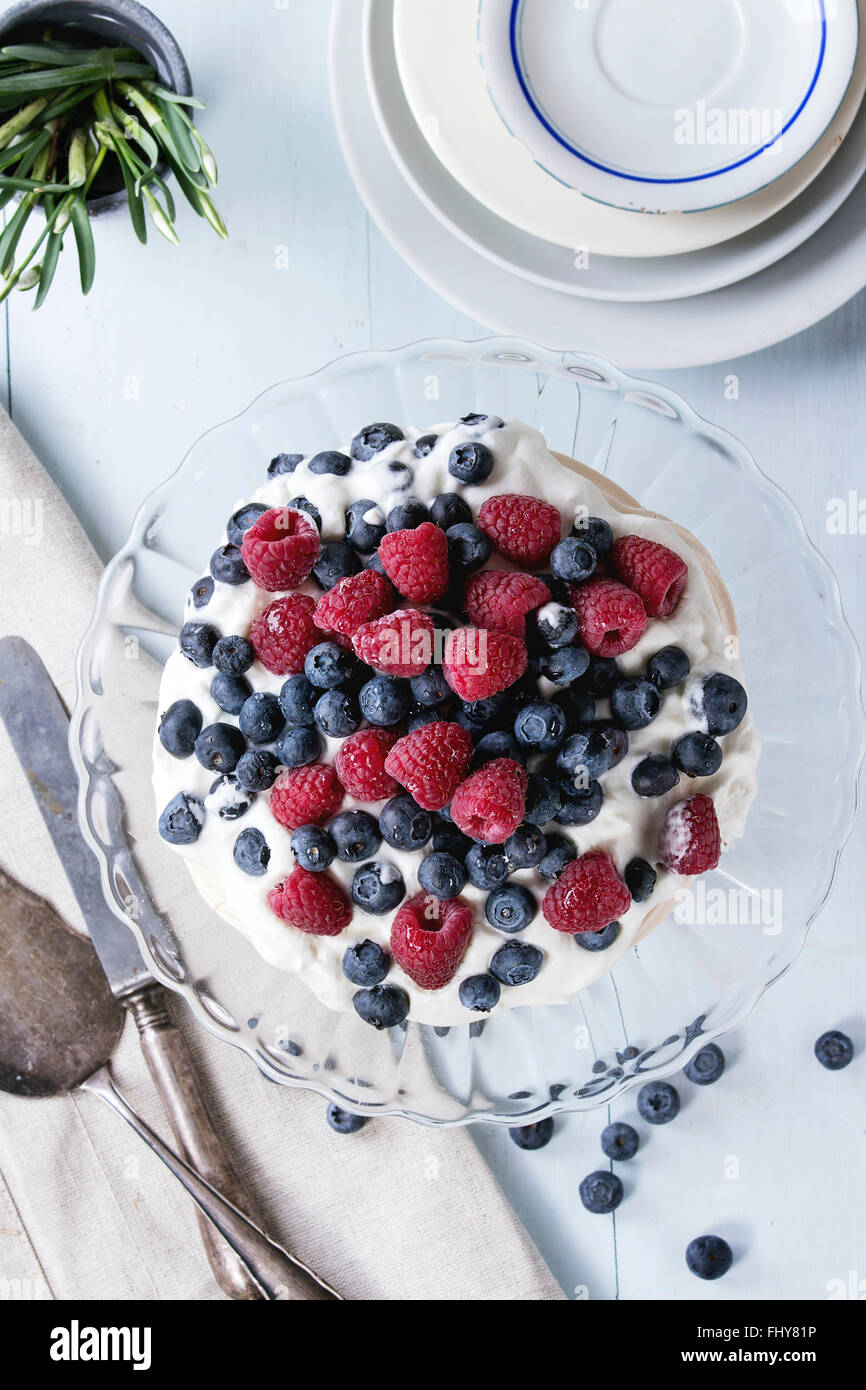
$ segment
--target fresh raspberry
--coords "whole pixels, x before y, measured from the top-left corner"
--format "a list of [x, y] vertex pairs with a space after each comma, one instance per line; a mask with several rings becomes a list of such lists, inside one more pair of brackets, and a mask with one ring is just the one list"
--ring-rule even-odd
[[532, 497], [513, 494], [502, 494], [487, 499], [480, 508], [477, 519], [477, 526], [487, 534], [499, 553], [516, 563], [533, 569], [546, 561], [561, 538], [562, 524], [559, 510], [551, 504]]
[[314, 614], [314, 623], [324, 632], [352, 637], [361, 625], [381, 617], [391, 609], [394, 597], [392, 585], [386, 577], [371, 568], [339, 580], [335, 586], [320, 598]]
[[316, 602], [306, 594], [292, 594], [272, 602], [252, 624], [248, 636], [258, 659], [270, 673], [281, 675], [296, 674], [303, 670], [306, 656], [310, 649], [321, 641], [321, 634], [312, 620]]
[[361, 661], [387, 675], [408, 679], [426, 670], [433, 660], [435, 630], [433, 620], [428, 614], [412, 608], [397, 610], [371, 622], [364, 623], [353, 636], [354, 651]]
[[640, 597], [630, 589], [613, 579], [597, 579], [571, 590], [572, 604], [578, 616], [581, 638], [586, 648], [594, 655], [611, 658], [629, 651], [637, 644], [646, 628], [646, 613]]
[[378, 727], [359, 731], [344, 739], [334, 760], [338, 777], [349, 795], [362, 802], [376, 802], [396, 795], [400, 789], [399, 785], [385, 770], [386, 757], [397, 740], [397, 734]]
[[523, 675], [528, 663], [527, 649], [524, 642], [519, 638], [503, 632], [489, 632], [485, 629], [459, 628], [449, 633], [446, 639], [443, 663], [444, 676], [452, 690], [464, 701], [472, 702], [489, 697], [510, 687]]
[[399, 909], [392, 925], [390, 941], [393, 956], [404, 972], [422, 989], [435, 990], [443, 988], [454, 978], [472, 935], [473, 916], [471, 907], [460, 898], [440, 901], [431, 895], [420, 893], [407, 902]]
[[420, 728], [399, 739], [385, 759], [385, 770], [398, 781], [424, 810], [439, 810], [448, 803], [465, 775], [473, 750], [471, 735], [458, 724], [440, 721]]
[[334, 767], [323, 764], [313, 764], [301, 768], [284, 770], [279, 776], [272, 790], [270, 803], [273, 816], [283, 825], [292, 831], [308, 824], [318, 824], [339, 810], [343, 802], [344, 790]]
[[688, 567], [681, 557], [667, 547], [636, 535], [630, 535], [616, 540], [613, 551], [614, 565], [622, 580], [641, 597], [648, 616], [665, 619], [674, 612], [686, 587], [688, 576]]
[[721, 833], [713, 801], [706, 794], [697, 794], [671, 807], [667, 813], [661, 839], [661, 859], [667, 869], [672, 873], [684, 876], [694, 876], [717, 867], [721, 856]]
[[631, 905], [631, 893], [619, 875], [612, 856], [606, 850], [592, 850], [573, 860], [547, 892], [542, 904], [542, 912], [548, 923], [556, 930], [568, 934], [599, 931], [625, 914]]
[[476, 627], [507, 632], [519, 638], [525, 637], [526, 615], [551, 601], [551, 594], [548, 587], [540, 578], [516, 571], [485, 571], [471, 577], [466, 586], [464, 602], [467, 614]]
[[253, 579], [258, 586], [271, 592], [294, 589], [309, 576], [320, 554], [320, 542], [318, 533], [310, 518], [300, 511], [290, 508], [282, 508], [264, 512], [244, 534], [241, 549], [242, 557]]
[[425, 522], [416, 528], [397, 531], [384, 535], [378, 549], [379, 557], [388, 576], [402, 595], [412, 603], [423, 604], [432, 602], [444, 595], [449, 584], [448, 548], [445, 533], [431, 522]]
[[458, 828], [473, 839], [490, 844], [504, 843], [515, 831], [524, 818], [528, 780], [527, 772], [519, 763], [507, 758], [500, 758], [487, 763], [459, 786], [452, 799], [450, 816]]
[[303, 932], [317, 936], [337, 936], [347, 927], [353, 916], [351, 903], [340, 884], [327, 873], [313, 873], [299, 866], [291, 871], [287, 878], [268, 891], [268, 903], [273, 913], [280, 919]]

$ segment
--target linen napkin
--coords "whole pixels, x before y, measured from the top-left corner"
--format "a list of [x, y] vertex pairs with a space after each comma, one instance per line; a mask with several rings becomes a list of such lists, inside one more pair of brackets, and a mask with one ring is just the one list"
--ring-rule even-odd
[[[207, 1034], [175, 999], [171, 1007], [193, 1050], [212, 1110], [274, 1236], [351, 1300], [556, 1300], [564, 1297], [465, 1130], [434, 1130], [399, 1119], [376, 1118], [355, 1136], [338, 1136], [325, 1123], [325, 1101], [307, 1092], [286, 1090], [264, 1080], [246, 1057]], [[222, 1300], [203, 1251], [190, 1197], [118, 1118], [89, 1095], [32, 1101], [0, 1093], [0, 1298]], [[74, 653], [91, 615], [101, 567], [75, 516], [6, 415], [0, 411], [0, 586], [3, 634], [20, 633], [38, 650], [68, 708], [74, 700]], [[86, 928], [4, 729], [0, 729], [0, 775], [5, 805], [0, 856], [4, 868], [45, 897], [80, 931]], [[171, 1132], [153, 1088], [130, 1020], [113, 1064], [116, 1079], [133, 1106], [166, 1138]]]

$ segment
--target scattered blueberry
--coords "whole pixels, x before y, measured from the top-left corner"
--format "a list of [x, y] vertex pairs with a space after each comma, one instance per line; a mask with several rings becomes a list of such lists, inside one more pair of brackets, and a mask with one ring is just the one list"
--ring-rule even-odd
[[358, 665], [353, 653], [334, 642], [325, 641], [316, 645], [307, 653], [304, 666], [304, 673], [311, 684], [321, 690], [333, 690], [344, 684], [350, 677]]
[[611, 748], [603, 730], [596, 728], [589, 728], [584, 731], [570, 736], [563, 745], [557, 756], [557, 767], [571, 778], [575, 778], [582, 773], [588, 780], [596, 780], [609, 770], [612, 764]]
[[707, 1235], [696, 1238], [690, 1242], [686, 1250], [686, 1261], [688, 1269], [698, 1277], [707, 1280], [714, 1280], [724, 1276], [732, 1266], [733, 1255], [729, 1245], [723, 1238], [713, 1235]]
[[244, 830], [239, 834], [234, 844], [233, 855], [237, 867], [250, 876], [263, 876], [267, 870], [270, 858], [270, 850], [265, 837], [260, 830], [251, 827]]
[[315, 688], [306, 676], [299, 673], [289, 677], [282, 687], [279, 697], [280, 706], [287, 722], [293, 725], [312, 726], [315, 721], [315, 707], [320, 695], [319, 689]]
[[505, 691], [473, 702], [464, 702], [457, 714], [457, 721], [472, 732], [480, 733], [489, 730], [504, 712], [509, 702], [509, 691]]
[[241, 819], [249, 810], [255, 799], [255, 793], [240, 786], [236, 777], [230, 773], [218, 778], [211, 786], [205, 800], [205, 806], [208, 812], [215, 814], [221, 819], [231, 821]]
[[231, 725], [217, 723], [202, 730], [195, 743], [194, 752], [200, 763], [209, 771], [222, 772], [233, 772], [246, 748], [246, 742], [240, 730]]
[[852, 1040], [845, 1034], [837, 1030], [832, 1030], [821, 1035], [816, 1042], [814, 1049], [817, 1060], [827, 1069], [833, 1071], [840, 1070], [848, 1066], [854, 1057], [854, 1048]]
[[326, 870], [333, 861], [336, 851], [333, 840], [328, 831], [318, 825], [305, 825], [294, 831], [291, 838], [291, 848], [299, 866], [310, 872], [316, 873]]
[[472, 846], [473, 842], [456, 827], [441, 820], [434, 823], [434, 829], [431, 844], [433, 850], [451, 854], [455, 857], [464, 861]]
[[585, 789], [576, 789], [562, 784], [560, 788], [562, 795], [562, 806], [555, 819], [559, 824], [574, 827], [589, 824], [600, 814], [605, 796], [599, 783], [592, 780]]
[[665, 794], [674, 788], [679, 780], [679, 774], [672, 760], [662, 755], [650, 754], [638, 763], [632, 774], [632, 786], [637, 795], [644, 798], [654, 798]]
[[635, 730], [647, 727], [657, 716], [661, 709], [661, 697], [657, 688], [651, 682], [639, 679], [624, 682], [615, 687], [610, 696], [611, 714], [625, 730]]
[[356, 697], [350, 693], [339, 690], [329, 690], [322, 694], [316, 704], [314, 714], [316, 723], [325, 735], [329, 737], [344, 738], [355, 732], [360, 727], [361, 717]]
[[352, 470], [352, 459], [346, 455], [337, 451], [323, 451], [312, 457], [308, 465], [309, 473], [316, 475], [328, 475], [345, 476]]
[[547, 852], [538, 867], [539, 874], [544, 878], [550, 881], [556, 881], [570, 862], [577, 858], [577, 850], [573, 841], [557, 835], [549, 835], [547, 839]]
[[385, 533], [385, 520], [382, 512], [377, 503], [369, 499], [362, 499], [351, 504], [345, 512], [346, 530], [346, 542], [353, 550], [366, 554], [376, 551]]
[[267, 472], [268, 479], [272, 480], [277, 477], [293, 473], [297, 467], [303, 460], [304, 455], [295, 453], [280, 453], [270, 461]]
[[213, 664], [220, 673], [228, 676], [235, 677], [242, 675], [251, 668], [255, 660], [255, 652], [249, 640], [238, 635], [222, 636], [213, 649], [212, 658]]
[[488, 896], [485, 906], [485, 915], [488, 922], [494, 928], [507, 934], [514, 934], [524, 930], [535, 917], [537, 910], [537, 902], [532, 892], [521, 884], [509, 883], [493, 890]]
[[547, 850], [547, 842], [540, 829], [532, 824], [524, 823], [506, 840], [504, 848], [509, 865], [515, 870], [535, 868], [542, 862]]
[[486, 431], [502, 428], [505, 422], [500, 417], [488, 415], [483, 413], [471, 412], [458, 420], [459, 425], [469, 428], [477, 428], [482, 425]]
[[534, 1123], [522, 1126], [509, 1128], [509, 1135], [517, 1147], [526, 1151], [536, 1151], [545, 1147], [553, 1137], [554, 1122], [551, 1116]]
[[602, 732], [611, 752], [611, 768], [617, 766], [625, 757], [629, 748], [629, 740], [627, 732], [612, 720], [598, 720], [596, 727]]
[[320, 533], [322, 528], [322, 520], [320, 511], [309, 499], [302, 495], [298, 495], [289, 501], [288, 507], [295, 510], [303, 512], [311, 518]]
[[695, 1084], [704, 1086], [713, 1084], [720, 1079], [725, 1069], [726, 1064], [724, 1055], [720, 1048], [714, 1043], [710, 1043], [697, 1052], [684, 1068], [684, 1072], [687, 1078]]
[[364, 864], [355, 873], [352, 881], [351, 892], [352, 899], [356, 906], [367, 913], [380, 915], [393, 911], [405, 896], [405, 883], [398, 869], [388, 861], [377, 861]]
[[472, 523], [462, 522], [449, 528], [446, 533], [449, 563], [452, 568], [466, 573], [481, 569], [490, 558], [492, 547], [489, 537]]
[[535, 631], [540, 641], [551, 648], [565, 647], [572, 643], [577, 636], [579, 627], [577, 615], [574, 608], [551, 601], [535, 612], [534, 619]]
[[200, 799], [190, 794], [180, 792], [167, 805], [160, 816], [158, 826], [161, 837], [172, 845], [186, 845], [194, 843], [200, 834], [206, 815], [204, 806]]
[[622, 1122], [614, 1122], [605, 1127], [601, 1135], [601, 1149], [610, 1160], [626, 1161], [634, 1157], [638, 1150], [640, 1141], [637, 1131], [629, 1124]]
[[596, 571], [598, 560], [597, 555], [591, 544], [581, 538], [572, 536], [559, 543], [554, 549], [550, 558], [551, 569], [555, 577], [569, 584], [582, 584], [588, 581]]
[[673, 760], [678, 769], [688, 776], [695, 777], [708, 777], [718, 771], [723, 761], [722, 747], [710, 735], [699, 732], [691, 732], [680, 738], [674, 745], [671, 751]]
[[582, 949], [589, 952], [599, 952], [608, 949], [618, 938], [621, 931], [620, 922], [612, 922], [599, 931], [576, 933], [574, 938], [577, 946]]
[[409, 701], [405, 683], [394, 678], [385, 676], [376, 676], [362, 687], [359, 693], [359, 703], [361, 712], [370, 724], [382, 727], [391, 727], [399, 723], [405, 718]]
[[399, 461], [394, 461], [388, 464], [388, 470], [391, 477], [392, 491], [407, 493], [413, 485], [415, 477], [414, 470], [404, 463]]
[[383, 982], [390, 969], [391, 959], [381, 946], [369, 940], [365, 940], [348, 946], [342, 958], [342, 972], [350, 982], [361, 987], [370, 988]]
[[487, 446], [479, 443], [466, 443], [453, 448], [449, 460], [449, 474], [465, 484], [479, 485], [485, 482], [491, 475], [495, 462], [493, 454]]
[[501, 757], [521, 763], [526, 763], [526, 751], [517, 741], [513, 734], [507, 730], [495, 730], [481, 737], [475, 747], [472, 763], [473, 770]]
[[627, 865], [624, 872], [624, 879], [634, 902], [641, 903], [647, 900], [653, 893], [657, 879], [657, 872], [645, 859], [635, 857]]
[[438, 437], [434, 434], [427, 434], [418, 438], [415, 442], [414, 449], [415, 456], [420, 459], [428, 457], [438, 442]]
[[639, 1091], [637, 1097], [638, 1112], [647, 1123], [658, 1125], [666, 1124], [675, 1119], [680, 1109], [679, 1095], [673, 1086], [663, 1080], [646, 1083]]
[[535, 773], [529, 773], [526, 799], [525, 820], [542, 828], [555, 818], [562, 805], [561, 793], [554, 783], [547, 778]]
[[365, 426], [353, 439], [350, 447], [352, 458], [362, 462], [368, 462], [389, 445], [402, 441], [405, 437], [401, 429], [392, 424], [379, 422]]
[[524, 941], [511, 941], [499, 948], [494, 955], [490, 963], [490, 972], [501, 984], [512, 987], [518, 987], [529, 983], [536, 978], [542, 968], [544, 957], [540, 949]]
[[181, 654], [199, 668], [204, 670], [212, 665], [213, 652], [220, 635], [217, 629], [209, 624], [191, 621], [181, 627], [178, 638]]
[[413, 699], [419, 704], [426, 707], [433, 707], [450, 698], [452, 693], [440, 666], [431, 666], [427, 670], [410, 679], [410, 688]]
[[584, 541], [592, 547], [600, 561], [605, 561], [610, 558], [613, 549], [614, 537], [610, 526], [604, 519], [592, 517], [585, 517], [581, 514], [576, 520], [572, 528], [572, 535], [577, 537]]
[[195, 608], [199, 609], [206, 607], [213, 595], [215, 586], [213, 578], [209, 575], [199, 579], [190, 591], [190, 598]]
[[235, 545], [228, 544], [215, 551], [211, 558], [209, 567], [212, 577], [217, 581], [232, 586], [240, 586], [247, 582], [250, 577], [249, 572], [243, 559], [241, 549]]
[[567, 727], [570, 731], [580, 730], [596, 719], [596, 699], [591, 693], [575, 686], [571, 686], [558, 690], [552, 701], [557, 704], [563, 711], [566, 717]]
[[243, 706], [253, 693], [251, 683], [244, 677], [229, 677], [217, 672], [211, 683], [210, 692], [213, 699], [222, 710], [233, 715], [239, 715]]
[[262, 692], [254, 692], [247, 700], [240, 711], [239, 720], [240, 730], [249, 742], [255, 745], [263, 745], [273, 742], [284, 728], [285, 720], [278, 698], [270, 693]]
[[397, 985], [380, 984], [368, 989], [359, 990], [353, 997], [353, 1005], [360, 1018], [378, 1030], [394, 1027], [403, 1022], [408, 1016], [410, 1002], [408, 994]]
[[237, 547], [241, 546], [245, 534], [268, 509], [264, 504], [254, 503], [249, 503], [234, 513], [229, 519], [227, 526], [227, 538], [229, 543]]
[[274, 751], [279, 763], [288, 769], [312, 765], [320, 758], [322, 751], [322, 740], [318, 729], [305, 726], [288, 728], [276, 743]]
[[334, 1103], [330, 1103], [327, 1108], [327, 1122], [333, 1130], [340, 1134], [351, 1134], [356, 1133], [364, 1127], [369, 1117], [360, 1116], [342, 1109]]
[[246, 751], [240, 759], [235, 770], [235, 775], [240, 786], [249, 791], [257, 791], [266, 790], [273, 786], [278, 773], [279, 761], [273, 753], [260, 749]]
[[608, 1214], [617, 1209], [623, 1198], [623, 1186], [618, 1176], [610, 1172], [598, 1170], [585, 1177], [579, 1185], [579, 1193], [582, 1204], [587, 1211], [594, 1214]]
[[201, 732], [203, 721], [202, 713], [194, 702], [186, 698], [172, 704], [164, 713], [159, 724], [159, 740], [165, 750], [175, 758], [184, 759], [192, 755], [196, 740]]
[[335, 845], [338, 858], [344, 862], [359, 863], [372, 857], [377, 851], [381, 843], [381, 837], [377, 821], [372, 815], [363, 811], [351, 811], [341, 813], [330, 823], [329, 831]]
[[358, 573], [362, 567], [361, 562], [356, 552], [343, 541], [326, 542], [322, 547], [317, 561], [313, 569], [313, 576], [321, 588], [327, 591], [331, 589], [342, 579]]
[[533, 752], [550, 752], [558, 749], [566, 735], [567, 723], [565, 713], [559, 705], [553, 702], [537, 700], [523, 705], [517, 715], [514, 725], [514, 733], [519, 744]]
[[419, 807], [409, 794], [401, 794], [388, 801], [382, 809], [379, 819], [379, 828], [385, 842], [394, 848], [407, 851], [420, 850], [429, 842], [433, 832], [433, 819], [431, 814]]
[[708, 733], [714, 736], [723, 735], [733, 731], [742, 721], [746, 712], [748, 701], [746, 692], [740, 682], [727, 674], [715, 673], [702, 680], [690, 694], [690, 706], [692, 713], [705, 721]]
[[475, 844], [466, 854], [464, 862], [470, 883], [480, 890], [489, 892], [503, 884], [510, 874], [510, 868], [502, 846], [494, 845]]
[[571, 645], [553, 649], [539, 658], [539, 672], [555, 685], [561, 687], [569, 686], [584, 676], [590, 665], [590, 655], [582, 646]]
[[460, 984], [458, 992], [461, 1004], [471, 1011], [488, 1013], [494, 1009], [498, 1003], [501, 995], [501, 987], [498, 981], [488, 973], [465, 978]]
[[595, 656], [591, 658], [583, 683], [586, 689], [595, 696], [602, 698], [609, 697], [614, 687], [623, 681], [622, 674], [614, 659]]
[[418, 869], [418, 880], [420, 887], [440, 900], [449, 900], [459, 896], [467, 881], [467, 873], [463, 863], [457, 858], [443, 851], [434, 851], [423, 859]]
[[676, 646], [668, 646], [656, 653], [649, 661], [647, 667], [647, 676], [659, 690], [671, 689], [682, 683], [687, 677], [690, 671], [690, 662], [686, 653]]
[[471, 524], [473, 520], [473, 513], [465, 499], [453, 492], [441, 494], [434, 499], [430, 509], [430, 519], [441, 529], [446, 532], [456, 525]]
[[429, 520], [429, 516], [427, 506], [417, 498], [407, 498], [402, 502], [390, 510], [387, 516], [386, 527], [389, 533], [398, 531], [415, 529]]

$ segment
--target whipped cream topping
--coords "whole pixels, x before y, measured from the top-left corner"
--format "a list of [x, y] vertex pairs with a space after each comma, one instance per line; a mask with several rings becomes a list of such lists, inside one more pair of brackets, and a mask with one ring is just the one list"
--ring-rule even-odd
[[[689, 696], [700, 676], [722, 671], [745, 683], [712, 584], [697, 553], [671, 524], [661, 518], [623, 513], [606, 495], [604, 478], [595, 483], [552, 457], [541, 434], [516, 420], [503, 423], [492, 417], [474, 425], [442, 425], [422, 430], [412, 428], [368, 462], [355, 462], [346, 476], [310, 473], [308, 455], [292, 473], [273, 478], [235, 507], [254, 502], [278, 509], [300, 495], [310, 500], [322, 516], [322, 542], [344, 539], [346, 507], [365, 498], [376, 504], [364, 518], [379, 525], [392, 507], [412, 496], [429, 503], [440, 493], [458, 492], [476, 514], [486, 498], [503, 492], [540, 496], [559, 505], [566, 536], [576, 515], [602, 517], [617, 535], [636, 534], [669, 546], [689, 564], [689, 584], [672, 618], [649, 621], [638, 646], [616, 660], [625, 676], [643, 675], [648, 659], [664, 646], [677, 645], [688, 654], [692, 669], [686, 686], [663, 692], [661, 712], [648, 727], [630, 733], [627, 757], [603, 776], [604, 803], [596, 820], [578, 829], [556, 824], [548, 829], [575, 842], [579, 854], [598, 848], [610, 851], [621, 873], [636, 855], [649, 861], [659, 871], [655, 890], [646, 903], [634, 903], [622, 918], [620, 936], [605, 951], [589, 952], [546, 924], [539, 906], [549, 883], [532, 870], [517, 871], [508, 881], [527, 885], [537, 897], [539, 912], [518, 939], [502, 935], [483, 916], [486, 893], [468, 884], [461, 895], [474, 909], [474, 934], [455, 978], [441, 991], [423, 991], [394, 963], [387, 978], [410, 995], [410, 1019], [433, 1025], [467, 1024], [477, 1017], [460, 1004], [457, 987], [465, 977], [485, 973], [495, 951], [509, 940], [522, 939], [544, 952], [544, 964], [534, 982], [503, 989], [499, 1008], [564, 1003], [608, 970], [673, 904], [674, 894], [688, 882], [659, 866], [659, 839], [668, 809], [700, 790], [713, 798], [725, 848], [741, 835], [755, 790], [759, 744], [749, 712], [738, 728], [720, 740], [724, 756], [719, 772], [705, 779], [682, 777], [673, 791], [653, 799], [638, 798], [630, 782], [634, 767], [649, 753], [666, 753], [677, 738], [701, 724], [689, 707]], [[348, 945], [368, 939], [388, 948], [393, 913], [372, 916], [356, 907], [349, 927], [338, 937], [310, 936], [276, 918], [268, 906], [267, 893], [295, 867], [290, 833], [272, 817], [268, 792], [260, 792], [240, 819], [230, 820], [209, 812], [196, 843], [178, 847], [204, 897], [273, 967], [299, 975], [328, 1008], [350, 1011], [356, 989], [342, 973], [341, 960]], [[253, 620], [276, 598], [250, 581], [237, 587], [216, 581], [208, 604], [196, 610], [190, 597], [185, 618], [213, 624], [222, 634], [246, 634]], [[176, 650], [166, 663], [159, 696], [159, 716], [178, 699], [191, 699], [202, 712], [204, 725], [238, 722], [218, 706], [209, 692], [214, 669], [198, 669]], [[179, 791], [198, 797], [206, 806], [217, 775], [201, 766], [195, 756], [177, 760], [155, 738], [153, 756], [157, 815]], [[496, 456], [492, 476], [481, 486], [460, 485], [448, 472], [449, 456], [457, 444], [482, 440]], [[240, 831], [253, 826], [263, 833], [272, 853], [265, 875], [251, 878], [234, 863], [233, 846]], [[397, 851], [384, 843], [373, 858], [392, 864], [404, 878], [407, 898], [419, 891], [417, 872], [425, 853]], [[278, 694], [286, 678], [269, 673], [257, 662], [247, 676], [254, 690]], [[329, 870], [349, 893], [357, 866], [335, 859]], [[414, 457], [414, 440], [431, 432], [440, 438], [424, 460]], [[322, 761], [333, 762], [342, 740], [326, 739]], [[494, 552], [487, 568], [511, 569], [509, 562]], [[342, 809], [381, 810], [346, 797]], [[301, 589], [316, 598], [322, 593], [311, 578]], [[597, 718], [609, 716], [609, 701], [598, 699]], [[541, 696], [553, 696], [556, 687], [540, 679]], [[226, 536], [202, 553], [204, 574], [210, 553]], [[545, 760], [530, 759], [530, 771]]]

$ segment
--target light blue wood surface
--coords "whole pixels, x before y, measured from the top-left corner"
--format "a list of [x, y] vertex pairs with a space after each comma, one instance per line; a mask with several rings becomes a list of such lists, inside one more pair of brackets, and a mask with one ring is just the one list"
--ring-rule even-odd
[[[45, 307], [37, 314], [16, 294], [0, 342], [0, 392], [16, 422], [76, 509], [103, 559], [119, 546], [142, 496], [167, 474], [202, 430], [241, 410], [254, 395], [278, 379], [310, 371], [344, 351], [390, 346], [432, 335], [483, 336], [485, 329], [442, 301], [402, 263], [370, 222], [343, 165], [330, 114], [327, 83], [328, 4], [318, 0], [207, 0], [163, 0], [155, 6], [185, 49], [198, 92], [209, 105], [200, 122], [220, 161], [219, 203], [233, 238], [224, 246], [193, 215], [180, 212], [180, 251], [154, 237], [146, 250], [136, 244], [121, 212], [96, 226], [97, 277], [87, 301], [79, 294], [73, 255], [67, 254]], [[556, 1141], [540, 1154], [519, 1153], [504, 1132], [478, 1126], [477, 1140], [566, 1290], [591, 1298], [825, 1298], [845, 1287], [866, 1298], [866, 1136], [861, 1099], [866, 1056], [863, 885], [864, 835], [861, 827], [843, 862], [837, 886], [798, 964], [725, 1047], [729, 1068], [720, 1085], [702, 1090], [682, 1079], [683, 1113], [669, 1128], [640, 1128], [646, 1142], [636, 1161], [621, 1168], [627, 1196], [615, 1219], [590, 1216], [581, 1209], [576, 1189], [585, 1173], [604, 1164], [597, 1140], [607, 1114], [558, 1120]], [[832, 535], [825, 526], [830, 499], [866, 495], [866, 297], [788, 343], [733, 363], [662, 375], [699, 410], [743, 439], [766, 471], [794, 497], [810, 533], [838, 574], [848, 616], [861, 640], [866, 633], [865, 534]], [[690, 1237], [710, 1231], [727, 1236], [738, 1261], [723, 1283], [705, 1286], [686, 1272], [682, 1252]], [[849, 1070], [832, 1076], [811, 1055], [814, 1037], [831, 1026], [850, 1030], [861, 1054]], [[805, 688], [808, 674], [790, 669], [778, 677]], [[634, 1118], [631, 1101], [615, 1117]]]

